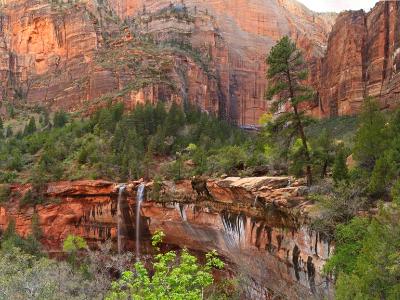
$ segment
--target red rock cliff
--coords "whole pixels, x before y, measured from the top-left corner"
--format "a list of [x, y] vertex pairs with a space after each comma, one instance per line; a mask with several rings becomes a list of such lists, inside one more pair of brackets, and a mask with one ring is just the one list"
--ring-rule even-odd
[[[229, 178], [222, 180], [210, 180], [205, 184], [192, 185], [190, 181], [183, 181], [178, 183], [164, 182], [158, 190], [151, 183], [147, 184], [140, 212], [140, 242], [143, 250], [151, 232], [161, 228], [166, 234], [165, 243], [202, 252], [216, 249], [237, 272], [248, 275], [252, 278], [254, 291], [259, 299], [267, 289], [283, 293], [292, 299], [299, 298], [303, 299], [326, 293], [324, 279], [319, 273], [330, 252], [330, 245], [318, 234], [308, 229], [305, 221], [309, 205], [303, 195], [304, 187], [297, 182], [292, 182], [286, 177], [261, 177], [257, 178]], [[68, 234], [75, 234], [85, 237], [91, 244], [108, 239], [117, 240], [117, 221], [121, 220], [120, 231], [124, 249], [135, 249], [136, 231], [136, 212], [137, 206], [136, 193], [139, 182], [129, 183], [121, 195], [120, 209], [117, 213], [118, 185], [111, 182], [101, 181], [79, 181], [77, 182], [61, 182], [49, 184], [45, 193], [48, 203], [31, 208], [19, 208], [18, 202], [21, 196], [28, 190], [30, 186], [13, 186], [11, 200], [0, 207], [0, 231], [5, 229], [11, 219], [15, 219], [17, 232], [25, 236], [29, 233], [32, 216], [36, 212], [43, 235], [42, 241], [48, 251], [59, 251], [63, 241]]]
[[319, 105], [313, 111], [314, 115], [322, 116], [351, 115], [359, 112], [363, 99], [367, 96], [372, 96], [378, 99], [382, 109], [391, 109], [399, 106], [400, 100], [400, 1], [381, 1], [368, 13], [361, 11], [351, 11], [340, 14], [329, 38], [327, 52], [321, 63], [320, 75], [318, 79]]
[[[268, 107], [263, 95], [267, 84], [265, 78], [265, 55], [278, 38], [286, 34], [291, 36], [304, 49], [313, 69], [317, 66], [314, 62], [323, 55], [328, 35], [335, 16], [313, 13], [295, 1], [289, 0], [222, 0], [204, 1], [188, 0], [183, 2], [190, 15], [189, 19], [176, 18], [173, 14], [165, 14], [162, 10], [169, 7], [171, 1], [145, 1], [139, 0], [109, 1], [110, 5], [90, 0], [70, 4], [59, 1], [8, 0], [2, 8], [0, 19], [0, 89], [3, 101], [36, 105], [48, 106], [55, 110], [61, 108], [73, 111], [81, 110], [109, 99], [124, 100], [130, 107], [142, 101], [191, 101], [205, 110], [216, 113], [240, 125], [257, 124], [259, 118]], [[149, 79], [149, 74], [154, 77], [154, 69], [133, 69], [129, 67], [140, 61], [148, 68], [147, 58], [150, 52], [136, 53], [137, 58], [135, 62], [126, 59], [134, 53], [127, 51], [120, 57], [115, 53], [126, 47], [125, 42], [133, 37], [126, 34], [127, 27], [120, 22], [116, 14], [130, 21], [133, 16], [142, 21], [139, 25], [139, 35], [151, 34], [158, 39], [166, 34], [175, 34], [174, 40], [190, 34], [190, 42], [208, 57], [207, 67], [194, 57], [165, 51], [151, 58], [162, 74], [168, 74], [168, 78]], [[117, 64], [121, 57], [125, 58], [124, 63]], [[174, 9], [180, 9], [178, 3]], [[6, 105], [2, 105], [4, 114]], [[119, 36], [119, 42], [114, 41]]]

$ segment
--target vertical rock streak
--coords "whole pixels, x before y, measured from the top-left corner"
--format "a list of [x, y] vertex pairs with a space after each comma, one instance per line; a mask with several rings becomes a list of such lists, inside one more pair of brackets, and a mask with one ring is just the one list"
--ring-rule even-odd
[[139, 260], [140, 258], [140, 226], [141, 214], [140, 209], [141, 211], [141, 205], [144, 199], [145, 185], [146, 184], [142, 183], [138, 186], [137, 190], [136, 201], [136, 235], [135, 239], [136, 251], [136, 259]]

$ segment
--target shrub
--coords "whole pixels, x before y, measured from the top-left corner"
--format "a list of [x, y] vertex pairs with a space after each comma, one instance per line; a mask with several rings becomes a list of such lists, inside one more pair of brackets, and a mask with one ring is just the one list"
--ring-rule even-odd
[[340, 181], [347, 180], [349, 175], [348, 172], [346, 157], [346, 152], [343, 146], [340, 146], [337, 152], [334, 162], [333, 168], [333, 172], [332, 176], [335, 182], [335, 183], [339, 183]]
[[11, 189], [9, 185], [7, 184], [0, 184], [0, 203], [8, 201], [9, 198], [11, 194]]
[[[189, 253], [186, 249], [179, 254], [173, 251], [165, 253], [159, 253], [155, 256], [152, 268], [154, 271], [151, 276], [141, 262], [137, 262], [134, 267], [134, 271], [127, 271], [123, 272], [121, 278], [112, 284], [112, 288], [106, 299], [110, 300], [119, 299], [189, 299], [198, 300], [203, 299], [204, 289], [211, 286], [214, 282], [212, 272], [214, 268], [219, 269], [223, 268], [224, 264], [217, 256], [216, 251], [209, 252], [206, 256], [206, 265], [201, 265], [197, 262], [197, 258]], [[163, 232], [156, 232], [152, 239], [152, 245], [159, 251], [158, 244], [162, 242]]]

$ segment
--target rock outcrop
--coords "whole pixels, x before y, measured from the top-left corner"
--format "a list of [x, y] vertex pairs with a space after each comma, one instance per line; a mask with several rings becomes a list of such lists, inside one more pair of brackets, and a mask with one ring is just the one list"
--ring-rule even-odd
[[320, 75], [317, 81], [319, 96], [318, 106], [313, 109], [313, 114], [319, 116], [353, 115], [359, 113], [363, 100], [368, 96], [373, 96], [378, 100], [382, 109], [392, 109], [399, 106], [400, 102], [400, 1], [380, 1], [368, 14], [363, 11], [349, 11], [341, 13], [338, 17], [329, 38], [327, 52], [321, 62]]
[[[161, 228], [166, 234], [165, 243], [182, 248], [186, 247], [194, 251], [205, 252], [216, 249], [232, 269], [239, 274], [249, 276], [251, 289], [257, 299], [269, 291], [283, 294], [292, 299], [318, 298], [329, 293], [329, 282], [321, 276], [320, 271], [325, 261], [330, 256], [331, 246], [325, 238], [307, 227], [307, 214], [312, 205], [303, 196], [306, 188], [301, 183], [286, 177], [259, 177], [257, 178], [228, 178], [221, 180], [207, 180], [206, 185], [207, 193], [199, 193], [188, 180], [177, 182], [147, 183], [140, 211], [140, 231], [138, 237], [136, 229], [136, 192], [140, 182], [132, 182], [127, 184], [121, 193], [117, 184], [111, 182], [99, 181], [58, 182], [49, 184], [45, 192], [46, 204], [19, 208], [19, 199], [30, 189], [29, 185], [15, 185], [11, 187], [12, 192], [10, 201], [0, 207], [0, 230], [4, 230], [11, 219], [15, 219], [17, 232], [25, 236], [30, 233], [32, 217], [36, 213], [43, 233], [42, 243], [49, 252], [60, 251], [62, 242], [69, 233], [83, 236], [92, 245], [110, 238], [116, 243], [118, 216], [120, 216], [120, 234], [124, 250], [133, 250], [138, 239], [144, 251], [151, 233]], [[117, 213], [118, 195], [121, 195], [121, 212]]]

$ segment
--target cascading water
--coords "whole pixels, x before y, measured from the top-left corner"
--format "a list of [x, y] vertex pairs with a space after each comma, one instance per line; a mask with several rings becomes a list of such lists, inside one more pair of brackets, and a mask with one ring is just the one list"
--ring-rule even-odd
[[139, 260], [140, 252], [140, 213], [141, 205], [144, 199], [145, 185], [146, 184], [142, 183], [138, 186], [137, 191], [136, 202], [136, 259]]
[[123, 185], [123, 184], [118, 187], [119, 193], [118, 191], [117, 210], [117, 240], [118, 254], [122, 253], [121, 252], [122, 247], [121, 232], [121, 218], [122, 220], [121, 203], [122, 199], [124, 190], [126, 189], [126, 185]]
[[228, 213], [230, 212], [225, 212], [221, 214], [221, 219], [224, 229], [224, 236], [227, 246], [232, 249], [240, 249], [241, 244], [245, 236], [245, 224], [246, 218], [244, 215], [238, 214], [239, 215]]

